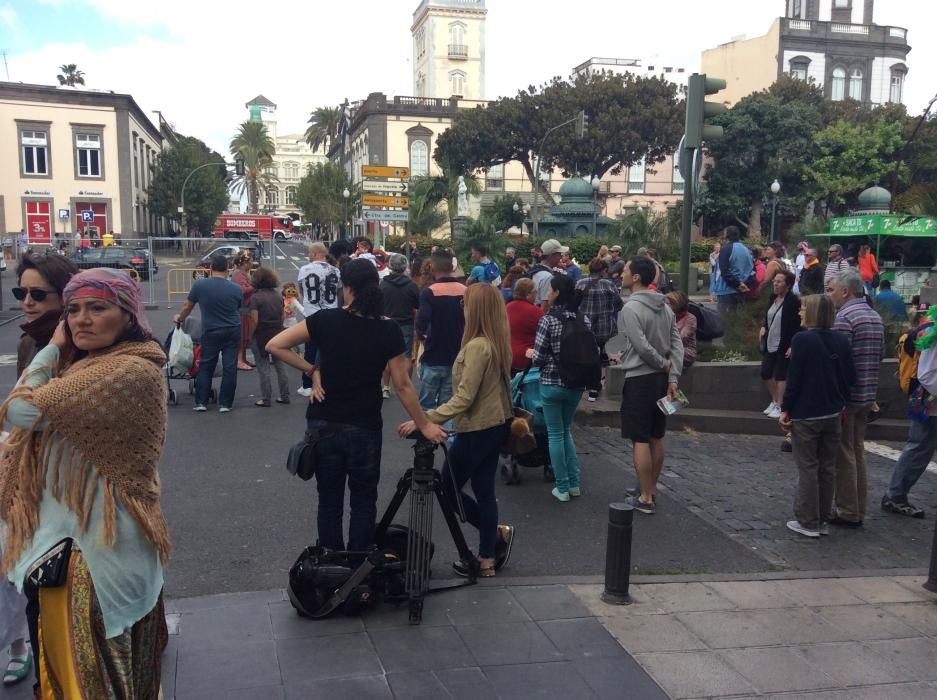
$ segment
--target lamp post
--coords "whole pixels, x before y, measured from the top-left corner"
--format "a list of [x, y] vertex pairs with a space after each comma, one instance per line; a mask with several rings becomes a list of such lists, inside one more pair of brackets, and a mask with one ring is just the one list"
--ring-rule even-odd
[[597, 238], [597, 197], [601, 182], [598, 177], [592, 177], [591, 184], [593, 192], [593, 234], [594, 238]]
[[[347, 187], [343, 189], [342, 195], [344, 200], [344, 208], [343, 229], [346, 227], [348, 219], [348, 200], [350, 193]], [[347, 229], [345, 229], [345, 235], [343, 235], [343, 239], [347, 237]]]
[[778, 194], [781, 188], [780, 184], [776, 178], [772, 183], [770, 187], [773, 196], [772, 205], [771, 230], [771, 239], [775, 241], [775, 222]]

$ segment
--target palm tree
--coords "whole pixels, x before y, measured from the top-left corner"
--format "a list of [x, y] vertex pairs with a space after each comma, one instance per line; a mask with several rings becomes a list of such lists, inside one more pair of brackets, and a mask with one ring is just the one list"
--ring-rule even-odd
[[317, 150], [321, 145], [327, 151], [337, 135], [341, 111], [339, 107], [319, 107], [312, 112], [308, 121], [309, 125], [305, 133], [305, 140], [312, 149]]
[[230, 151], [234, 157], [244, 162], [244, 174], [236, 177], [232, 183], [232, 190], [237, 194], [242, 194], [246, 191], [248, 195], [249, 212], [257, 214], [259, 209], [260, 192], [278, 182], [277, 176], [265, 170], [272, 164], [275, 146], [262, 122], [246, 121], [239, 126], [238, 131], [230, 143]]
[[[450, 226], [450, 233], [454, 238], [454, 226], [453, 221], [456, 215], [458, 203], [458, 181], [459, 173], [444, 167], [440, 175], [433, 175], [420, 178], [411, 186], [411, 211], [419, 217], [424, 215], [426, 209], [436, 209], [441, 203], [446, 202]], [[477, 179], [473, 174], [463, 175], [467, 190], [467, 195], [476, 196], [480, 194], [480, 187]]]
[[59, 67], [60, 73], [57, 77], [60, 85], [74, 86], [79, 85], [85, 85], [84, 72], [77, 69], [77, 64], [64, 64]]

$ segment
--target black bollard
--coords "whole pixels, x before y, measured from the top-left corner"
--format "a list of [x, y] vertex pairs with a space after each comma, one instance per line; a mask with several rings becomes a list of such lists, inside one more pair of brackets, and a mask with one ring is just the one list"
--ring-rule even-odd
[[932, 548], [928, 579], [923, 585], [926, 590], [937, 593], [937, 522], [935, 522], [935, 528], [934, 537], [932, 543]]
[[625, 605], [632, 603], [629, 593], [633, 518], [634, 510], [632, 505], [625, 503], [610, 503], [609, 508], [609, 518], [604, 591], [601, 595], [602, 600], [610, 604]]

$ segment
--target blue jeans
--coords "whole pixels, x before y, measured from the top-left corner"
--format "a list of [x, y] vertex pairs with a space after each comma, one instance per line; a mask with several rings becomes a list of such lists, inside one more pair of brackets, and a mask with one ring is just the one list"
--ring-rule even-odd
[[937, 417], [929, 417], [926, 423], [922, 423], [916, 420], [911, 420], [908, 439], [894, 468], [885, 494], [888, 499], [898, 503], [907, 503], [909, 492], [924, 472], [937, 447]]
[[196, 404], [207, 405], [213, 377], [219, 355], [221, 355], [223, 371], [219, 397], [220, 406], [229, 407], [233, 405], [237, 382], [237, 357], [240, 340], [240, 326], [203, 331], [201, 342], [201, 358], [196, 383]]
[[420, 379], [419, 402], [424, 411], [433, 409], [447, 402], [452, 396], [452, 366], [431, 366], [420, 363]]
[[583, 393], [583, 389], [571, 389], [554, 385], [541, 385], [541, 394], [544, 416], [547, 428], [550, 459], [554, 471], [556, 488], [561, 492], [566, 492], [570, 488], [580, 487], [580, 465], [571, 432], [572, 422]]
[[[479, 542], [478, 557], [483, 558], [494, 558], [497, 535], [498, 509], [495, 494], [495, 485], [500, 449], [508, 434], [508, 426], [504, 424], [485, 429], [457, 434], [449, 448], [448, 458], [444, 464], [442, 476], [444, 487], [452, 504], [455, 509], [455, 490], [452, 483], [453, 475], [460, 494], [467, 521], [479, 531]], [[462, 488], [470, 480], [475, 500], [462, 492]]]
[[397, 323], [403, 335], [405, 346], [405, 354], [408, 359], [411, 357], [413, 348], [414, 324], [410, 323], [403, 324]]
[[318, 541], [321, 546], [338, 551], [345, 550], [342, 529], [346, 478], [348, 483], [350, 509], [348, 539], [348, 551], [363, 552], [372, 544], [376, 517], [382, 446], [381, 430], [336, 424], [321, 420], [308, 419], [308, 428], [341, 428], [340, 432], [319, 442], [317, 446], [317, 466], [316, 475], [319, 503], [317, 519]]

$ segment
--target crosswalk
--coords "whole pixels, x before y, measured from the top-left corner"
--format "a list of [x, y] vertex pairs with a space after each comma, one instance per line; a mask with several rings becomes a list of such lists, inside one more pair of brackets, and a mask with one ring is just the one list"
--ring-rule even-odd
[[16, 364], [17, 360], [17, 354], [0, 354], [0, 366], [11, 366]]
[[[878, 443], [866, 440], [864, 443], [865, 450], [871, 453], [884, 457], [893, 461], [897, 461], [901, 453], [900, 451]], [[931, 461], [927, 466], [926, 471], [933, 474], [937, 474], [937, 463]]]

